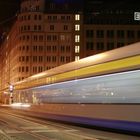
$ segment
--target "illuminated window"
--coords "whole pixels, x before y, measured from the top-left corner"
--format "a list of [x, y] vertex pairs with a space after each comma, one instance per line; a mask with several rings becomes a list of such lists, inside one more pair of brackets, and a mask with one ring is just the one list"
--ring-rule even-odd
[[75, 53], [79, 53], [80, 51], [80, 46], [75, 46]]
[[80, 31], [80, 25], [75, 25], [75, 31]]
[[80, 42], [80, 35], [75, 35], [75, 42]]
[[80, 20], [80, 15], [78, 14], [75, 15], [75, 20]]
[[77, 61], [81, 58], [79, 56], [75, 56], [75, 61]]
[[65, 35], [60, 35], [60, 40], [63, 41], [65, 40]]

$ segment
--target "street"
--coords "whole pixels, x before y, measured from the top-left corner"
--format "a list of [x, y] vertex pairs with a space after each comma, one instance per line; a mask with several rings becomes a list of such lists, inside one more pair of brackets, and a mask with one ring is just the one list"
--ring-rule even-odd
[[83, 128], [76, 126], [69, 125], [58, 123], [52, 122], [45, 120], [38, 119], [36, 118], [19, 115], [17, 114], [18, 110], [16, 110], [16, 111], [11, 108], [7, 108], [2, 107], [1, 109], [0, 107], [0, 140], [133, 140], [139, 140], [139, 137], [127, 135], [118, 134], [104, 131], [95, 130], [93, 129]]

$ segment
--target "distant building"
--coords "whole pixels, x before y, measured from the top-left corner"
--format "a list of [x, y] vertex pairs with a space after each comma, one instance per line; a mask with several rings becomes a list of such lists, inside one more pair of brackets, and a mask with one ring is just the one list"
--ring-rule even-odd
[[125, 1], [120, 1], [100, 0], [88, 0], [85, 5], [84, 14], [84, 52], [83, 57], [86, 57], [94, 54], [113, 49], [139, 41], [140, 41], [140, 21], [134, 19], [134, 14], [136, 11], [140, 11], [138, 6], [140, 2], [131, 0]]
[[134, 13], [137, 8], [137, 4], [133, 5], [129, 4], [127, 6], [118, 2], [118, 5], [108, 0], [106, 3], [102, 0], [61, 0], [22, 0], [21, 5], [20, 12], [16, 20], [9, 33], [4, 41], [1, 45], [0, 58], [1, 56], [1, 87], [3, 88], [7, 86], [7, 83], [12, 83], [23, 80], [23, 79], [32, 75], [72, 61], [76, 61], [80, 59], [94, 54], [113, 49], [129, 44], [136, 42], [140, 40], [140, 21], [134, 19]]

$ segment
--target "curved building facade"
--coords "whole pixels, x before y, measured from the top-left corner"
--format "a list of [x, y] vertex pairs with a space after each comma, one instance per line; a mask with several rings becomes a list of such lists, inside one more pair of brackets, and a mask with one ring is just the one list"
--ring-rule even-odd
[[[38, 0], [23, 0], [21, 3], [20, 12], [17, 17], [17, 19], [4, 42], [2, 45], [2, 52], [8, 56], [3, 55], [4, 63], [2, 64], [8, 75], [2, 70], [4, 74], [2, 79], [6, 79], [2, 83], [5, 87], [9, 84], [6, 83], [12, 83], [23, 80], [23, 79], [32, 75], [55, 67], [72, 61], [80, 59], [80, 51], [79, 51], [81, 43], [80, 40], [82, 33], [80, 30], [81, 22], [80, 18], [82, 17], [77, 10], [73, 14], [73, 9], [65, 3], [56, 3], [56, 6], [52, 1]], [[48, 7], [46, 11], [45, 7]]]

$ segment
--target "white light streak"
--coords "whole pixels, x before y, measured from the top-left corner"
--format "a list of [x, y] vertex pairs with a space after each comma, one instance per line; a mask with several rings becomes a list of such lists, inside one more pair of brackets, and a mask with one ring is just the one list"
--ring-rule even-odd
[[30, 88], [33, 89], [46, 88], [52, 86], [56, 86], [64, 84], [68, 84], [74, 82], [78, 82], [88, 80], [96, 80], [98, 78], [103, 78], [112, 76], [116, 76], [116, 77], [120, 75], [126, 74], [130, 74], [133, 73], [131, 74], [138, 72], [140, 72], [140, 70], [133, 70], [135, 71], [130, 71], [118, 73], [116, 73], [105, 75], [98, 76], [87, 78], [79, 79], [68, 81], [57, 83], [47, 85], [43, 86], [36, 87], [34, 88]]

